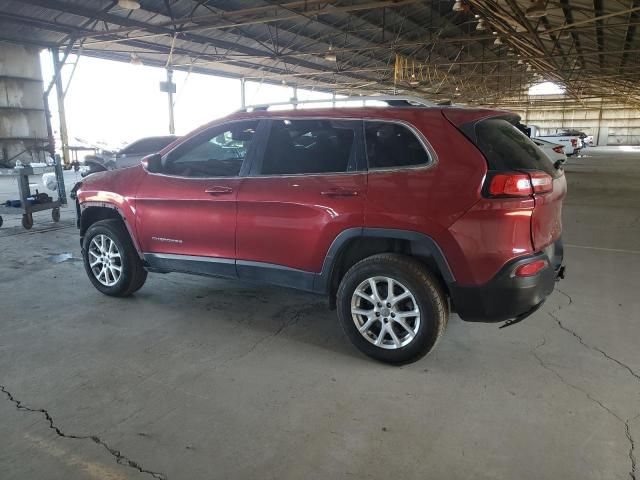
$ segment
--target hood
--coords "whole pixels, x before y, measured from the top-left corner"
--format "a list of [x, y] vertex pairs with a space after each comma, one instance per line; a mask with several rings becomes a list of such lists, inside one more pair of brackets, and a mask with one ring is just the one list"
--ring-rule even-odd
[[137, 165], [132, 167], [109, 171], [93, 173], [82, 180], [82, 184], [79, 190], [80, 192], [99, 191], [106, 191], [116, 193], [124, 194], [131, 191], [134, 186], [138, 184], [140, 179], [146, 173], [141, 165]]

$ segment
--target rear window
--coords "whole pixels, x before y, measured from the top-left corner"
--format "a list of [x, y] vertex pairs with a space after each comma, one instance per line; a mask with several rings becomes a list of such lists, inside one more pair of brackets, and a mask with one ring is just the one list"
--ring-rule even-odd
[[554, 167], [552, 162], [534, 142], [517, 128], [506, 120], [498, 118], [492, 118], [463, 126], [462, 129], [466, 136], [477, 146], [487, 159], [489, 169], [499, 171], [541, 170], [555, 178], [559, 175], [560, 171]]

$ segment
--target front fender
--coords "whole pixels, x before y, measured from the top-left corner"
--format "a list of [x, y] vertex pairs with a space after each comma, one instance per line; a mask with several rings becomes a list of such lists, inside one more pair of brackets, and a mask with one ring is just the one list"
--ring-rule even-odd
[[135, 195], [142, 176], [145, 174], [141, 166], [140, 167], [104, 172], [98, 172], [85, 178], [76, 193], [81, 217], [85, 215], [88, 209], [97, 208], [114, 210], [123, 221], [137, 250], [141, 253], [137, 239], [136, 222]]

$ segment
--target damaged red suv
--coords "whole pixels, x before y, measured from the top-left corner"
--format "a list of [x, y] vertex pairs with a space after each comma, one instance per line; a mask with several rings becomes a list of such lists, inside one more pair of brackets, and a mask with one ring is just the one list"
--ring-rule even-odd
[[149, 272], [179, 272], [243, 280], [289, 287], [327, 296], [347, 336], [357, 348], [371, 357], [390, 363], [409, 363], [428, 353], [442, 335], [451, 309], [466, 321], [514, 323], [538, 309], [562, 275], [561, 209], [566, 190], [565, 176], [516, 125], [519, 117], [505, 111], [420, 105], [401, 97], [380, 97], [387, 107], [322, 108], [275, 111], [263, 108], [239, 112], [205, 126], [131, 168], [89, 175], [75, 190], [84, 266], [93, 285], [105, 295], [128, 296], [142, 287]]

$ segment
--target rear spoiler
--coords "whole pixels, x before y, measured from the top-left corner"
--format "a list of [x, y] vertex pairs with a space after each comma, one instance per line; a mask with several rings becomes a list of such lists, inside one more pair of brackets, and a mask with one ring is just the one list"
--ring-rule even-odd
[[460, 131], [475, 145], [477, 145], [477, 138], [475, 128], [478, 123], [489, 118], [497, 118], [505, 120], [512, 124], [529, 136], [529, 133], [523, 130], [524, 126], [519, 123], [521, 117], [512, 112], [501, 110], [488, 110], [443, 109], [442, 114], [450, 123]]
[[520, 121], [520, 116], [513, 112], [503, 110], [481, 109], [475, 109], [447, 108], [442, 110], [443, 116], [451, 123], [458, 128], [467, 124], [474, 124], [482, 120], [495, 117], [503, 119], [508, 121], [514, 125]]

